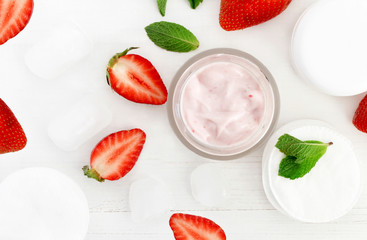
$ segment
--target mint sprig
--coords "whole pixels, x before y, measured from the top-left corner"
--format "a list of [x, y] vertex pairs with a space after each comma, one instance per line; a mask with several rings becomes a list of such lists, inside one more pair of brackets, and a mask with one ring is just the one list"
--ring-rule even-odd
[[203, 0], [189, 0], [191, 8], [193, 9], [197, 9], [196, 8], [199, 4], [203, 2]]
[[197, 49], [199, 46], [199, 42], [195, 35], [188, 30], [184, 27], [178, 24], [169, 22], [162, 21], [160, 22], [156, 22], [145, 27], [146, 32], [149, 38], [158, 46], [169, 51], [180, 52], [188, 52]]
[[302, 141], [288, 134], [285, 134], [279, 138], [276, 146], [280, 151], [286, 155], [282, 160], [279, 167], [278, 175], [283, 177], [288, 178], [293, 180], [302, 177], [311, 171], [318, 161], [326, 152], [328, 147], [334, 143], [325, 143], [318, 141], [310, 140], [312, 141]]
[[159, 11], [162, 16], [165, 16], [166, 8], [167, 0], [157, 0], [158, 7]]

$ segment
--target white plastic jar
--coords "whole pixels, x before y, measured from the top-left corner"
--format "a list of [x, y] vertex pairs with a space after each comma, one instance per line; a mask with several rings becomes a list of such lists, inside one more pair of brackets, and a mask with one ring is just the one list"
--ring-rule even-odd
[[337, 96], [350, 96], [359, 94], [367, 91], [367, 83], [366, 79], [367, 71], [366, 65], [367, 59], [367, 31], [365, 30], [367, 25], [367, 0], [320, 0], [311, 5], [301, 16], [294, 29], [291, 48], [292, 62], [295, 69], [302, 78], [320, 91], [327, 94]]

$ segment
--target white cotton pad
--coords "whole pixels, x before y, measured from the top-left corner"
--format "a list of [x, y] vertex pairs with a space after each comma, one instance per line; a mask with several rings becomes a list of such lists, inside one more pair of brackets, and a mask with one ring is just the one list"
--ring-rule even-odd
[[[315, 223], [332, 221], [341, 217], [350, 211], [359, 199], [362, 182], [359, 162], [355, 155], [350, 141], [336, 131], [329, 127], [324, 123], [317, 121], [296, 121], [283, 127], [273, 134], [265, 149], [263, 157], [263, 175], [264, 188], [269, 200], [277, 209], [295, 219], [305, 222], [310, 222]], [[280, 161], [285, 157], [275, 146], [278, 138], [285, 133], [287, 133], [301, 140], [318, 140], [324, 142], [333, 142], [333, 145], [328, 148], [325, 154], [311, 171], [303, 177], [295, 180], [291, 180], [278, 175]]]
[[336, 96], [349, 96], [358, 94], [367, 91], [367, 69], [366, 65], [367, 61], [367, 33], [366, 29], [367, 23], [367, 0], [320, 0], [307, 9], [298, 21], [294, 30], [291, 50], [292, 54], [293, 64], [295, 68], [303, 78], [309, 82], [322, 92]]
[[47, 168], [27, 168], [16, 172], [8, 176], [0, 185], [0, 239], [17, 240], [84, 240], [88, 229], [89, 219], [89, 210], [87, 201], [81, 189], [70, 178], [55, 170]]

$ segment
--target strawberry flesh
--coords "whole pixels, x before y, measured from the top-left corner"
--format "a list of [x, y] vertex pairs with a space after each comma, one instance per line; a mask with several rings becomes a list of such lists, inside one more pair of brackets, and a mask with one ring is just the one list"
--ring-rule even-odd
[[0, 46], [6, 42], [10, 39], [14, 37], [25, 28], [29, 21], [31, 17], [33, 10], [34, 5], [33, 0], [0, 0]]
[[136, 54], [126, 54], [131, 50], [137, 48], [129, 48], [123, 52], [115, 55], [109, 62], [107, 69], [107, 79], [109, 84], [116, 93], [133, 102], [158, 105], [164, 104], [167, 100], [167, 90], [159, 74], [150, 61]]
[[292, 0], [222, 0], [220, 9], [219, 22], [222, 28], [227, 31], [231, 31], [238, 30], [254, 26], [267, 21], [275, 17], [284, 11], [288, 6]]
[[146, 139], [146, 135], [141, 129], [132, 129], [113, 133], [101, 140], [97, 145], [92, 152], [90, 161], [91, 169], [87, 166], [83, 167], [84, 174], [89, 177], [101, 182], [102, 182], [106, 179], [112, 181], [117, 180], [125, 176], [134, 166], [143, 148]]
[[169, 223], [172, 230], [174, 234], [175, 239], [178, 240], [225, 240], [226, 236], [222, 228], [212, 221], [206, 218], [198, 216], [180, 213], [176, 213], [171, 216]]
[[0, 154], [8, 153], [11, 152], [15, 152], [21, 150], [25, 147], [27, 143], [27, 139], [25, 134], [20, 124], [11, 110], [0, 97]]
[[367, 94], [362, 100], [359, 105], [354, 115], [353, 122], [354, 126], [360, 131], [367, 133]]

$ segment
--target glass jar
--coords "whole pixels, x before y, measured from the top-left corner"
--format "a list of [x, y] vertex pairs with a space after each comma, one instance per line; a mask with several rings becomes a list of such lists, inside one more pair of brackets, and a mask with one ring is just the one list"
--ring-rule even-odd
[[[168, 111], [170, 123], [174, 131], [183, 144], [192, 151], [204, 157], [217, 160], [229, 160], [238, 158], [244, 156], [264, 142], [274, 128], [278, 118], [280, 106], [279, 93], [274, 78], [264, 65], [258, 60], [249, 54], [235, 49], [220, 48], [206, 51], [199, 54], [193, 57], [189, 60], [180, 68], [175, 76], [171, 85], [169, 101], [168, 102]], [[264, 110], [262, 118], [258, 125], [251, 134], [244, 139], [236, 143], [228, 145], [217, 145], [208, 143], [193, 133], [185, 119], [183, 108], [185, 98], [183, 97], [185, 90], [193, 75], [207, 66], [214, 63], [224, 63], [233, 64], [242, 68], [256, 81], [264, 97]]]

